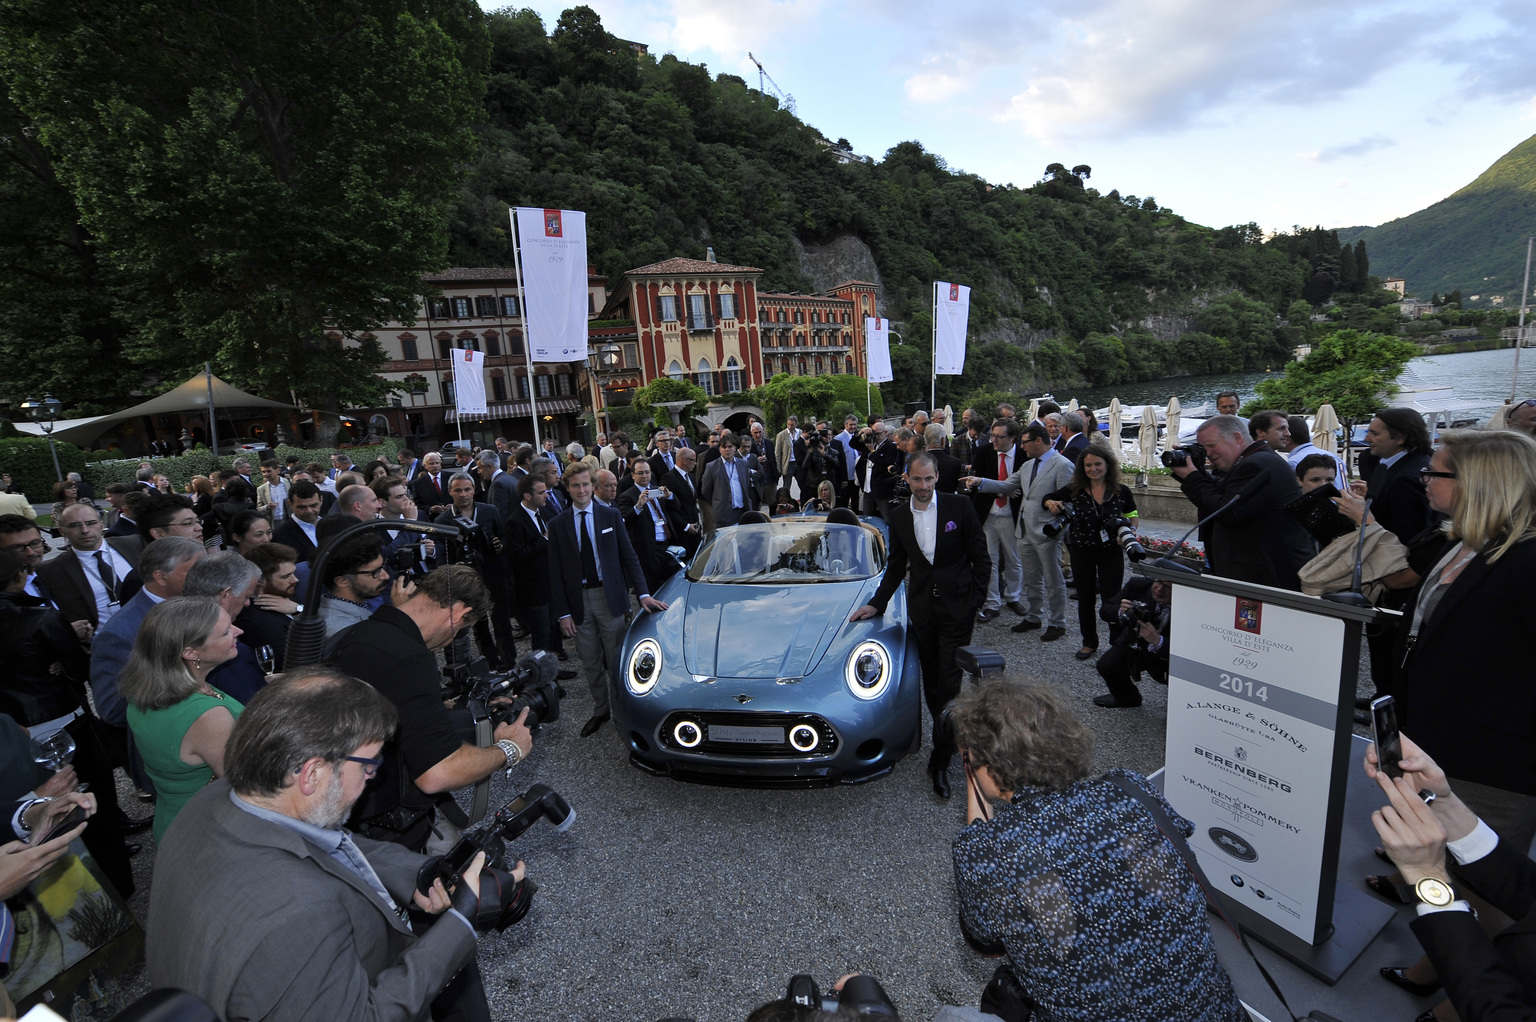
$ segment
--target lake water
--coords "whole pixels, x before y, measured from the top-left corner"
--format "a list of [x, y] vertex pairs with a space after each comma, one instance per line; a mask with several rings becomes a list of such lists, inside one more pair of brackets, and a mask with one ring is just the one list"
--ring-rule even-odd
[[[1508, 397], [1515, 354], [1514, 348], [1415, 358], [1408, 367], [1430, 386], [1452, 385], [1457, 401], [1487, 401], [1486, 406], [1452, 413], [1453, 418], [1486, 418]], [[1176, 394], [1185, 410], [1207, 404], [1213, 414], [1216, 394], [1230, 389], [1239, 392], [1244, 403], [1252, 398], [1257, 384], [1271, 374], [1259, 372], [1168, 378], [1136, 384], [1102, 388], [1064, 389], [1054, 395], [1063, 406], [1074, 396], [1083, 407], [1106, 408], [1112, 398], [1118, 397], [1123, 405], [1165, 404]], [[1528, 348], [1521, 352], [1517, 399], [1536, 396], [1536, 349]]]

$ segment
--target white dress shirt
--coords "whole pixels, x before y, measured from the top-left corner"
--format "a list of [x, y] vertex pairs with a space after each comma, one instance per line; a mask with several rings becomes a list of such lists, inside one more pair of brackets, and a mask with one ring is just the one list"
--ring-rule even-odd
[[919, 547], [924, 557], [932, 564], [934, 560], [937, 534], [937, 493], [930, 500], [925, 511], [918, 509], [914, 500], [908, 500], [913, 518], [914, 530]]
[[96, 551], [86, 551], [71, 547], [71, 551], [79, 560], [86, 579], [96, 603], [98, 615], [97, 625], [98, 629], [106, 624], [120, 606], [114, 594], [108, 592], [102, 579], [96, 553], [103, 553], [113, 572], [119, 587], [133, 567], [104, 541]]

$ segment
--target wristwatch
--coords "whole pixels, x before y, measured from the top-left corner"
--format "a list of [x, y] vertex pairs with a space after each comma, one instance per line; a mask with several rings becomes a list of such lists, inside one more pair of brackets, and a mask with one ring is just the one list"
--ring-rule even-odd
[[1420, 902], [1434, 908], [1445, 908], [1451, 905], [1456, 899], [1455, 890], [1446, 882], [1434, 877], [1426, 877], [1419, 880], [1413, 887], [1413, 893]]
[[495, 746], [502, 751], [506, 759], [506, 768], [510, 769], [520, 761], [522, 754], [521, 750], [513, 741], [506, 739], [495, 741]]

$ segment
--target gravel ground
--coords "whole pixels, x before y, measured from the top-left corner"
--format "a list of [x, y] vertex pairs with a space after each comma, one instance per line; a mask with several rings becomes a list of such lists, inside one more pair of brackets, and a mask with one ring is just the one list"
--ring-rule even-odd
[[[632, 767], [612, 725], [585, 741], [576, 735], [591, 706], [582, 682], [569, 685], [561, 720], [539, 734], [531, 759], [493, 789], [493, 807], [538, 781], [561, 791], [579, 815], [563, 835], [541, 822], [514, 846], [541, 888], [528, 918], [506, 933], [482, 935], [479, 957], [494, 1018], [526, 1022], [646, 1022], [678, 1015], [704, 1022], [736, 1022], [759, 1003], [780, 996], [791, 974], [809, 972], [825, 987], [846, 971], [866, 971], [881, 980], [908, 1022], [929, 1019], [944, 1003], [974, 1003], [997, 963], [976, 957], [963, 943], [956, 918], [949, 842], [963, 823], [964, 804], [958, 764], [951, 770], [957, 796], [946, 804], [933, 795], [924, 770], [928, 748], [901, 761], [892, 775], [860, 786], [805, 791], [743, 790], [654, 778]], [[1141, 708], [1109, 710], [1091, 704], [1104, 689], [1091, 663], [1076, 662], [1075, 607], [1069, 607], [1069, 635], [1051, 644], [1008, 629], [1017, 619], [1010, 613], [977, 628], [973, 642], [1004, 653], [1010, 673], [1061, 689], [1096, 733], [1095, 768], [1122, 766], [1150, 773], [1163, 762], [1167, 688], [1145, 679]], [[130, 907], [145, 918], [153, 841], [146, 832], [136, 863], [140, 888]], [[126, 981], [127, 992], [144, 989], [142, 972]]]

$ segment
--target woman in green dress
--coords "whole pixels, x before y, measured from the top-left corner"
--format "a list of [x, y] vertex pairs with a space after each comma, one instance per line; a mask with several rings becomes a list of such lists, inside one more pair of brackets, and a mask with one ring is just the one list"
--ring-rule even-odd
[[205, 681], [210, 671], [237, 656], [236, 639], [241, 633], [218, 602], [210, 598], [178, 597], [161, 602], [147, 613], [137, 635], [134, 649], [119, 679], [119, 687], [128, 704], [127, 717], [133, 739], [157, 791], [153, 834], [158, 843], [177, 814], [192, 796], [224, 771], [224, 747], [242, 704]]

